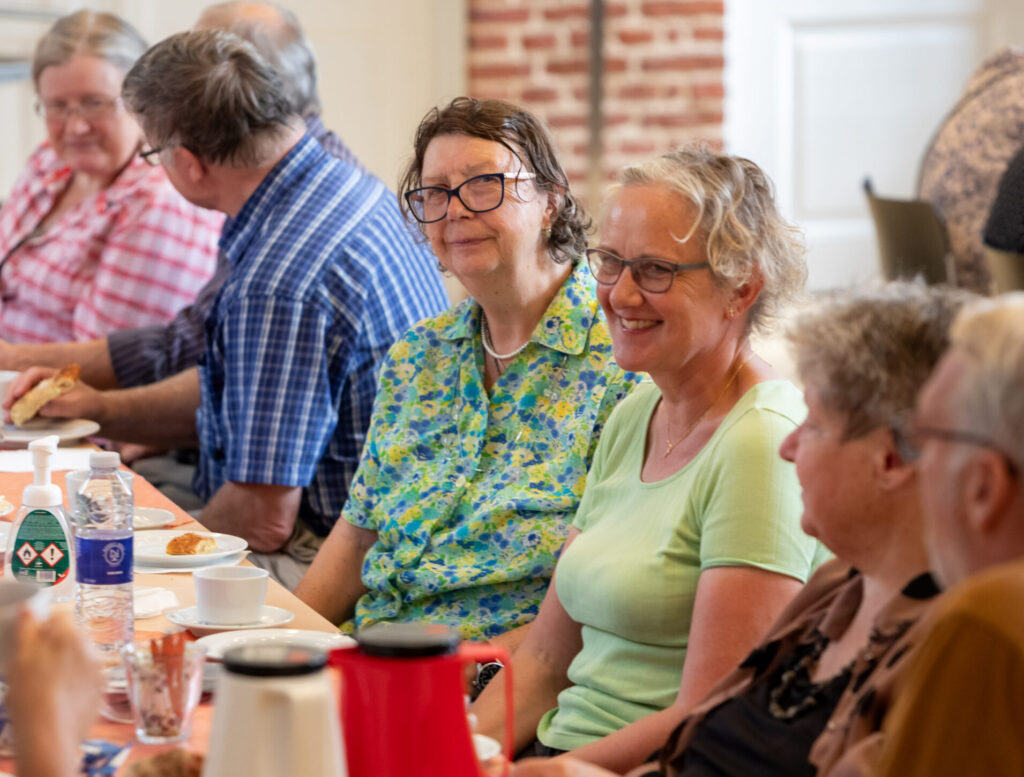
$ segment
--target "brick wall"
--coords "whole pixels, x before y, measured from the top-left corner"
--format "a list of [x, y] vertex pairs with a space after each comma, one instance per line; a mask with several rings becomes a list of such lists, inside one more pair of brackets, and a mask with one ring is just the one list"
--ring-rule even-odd
[[[604, 125], [603, 173], [608, 178], [622, 164], [645, 159], [687, 141], [700, 140], [721, 147], [723, 110], [723, 2], [700, 0], [606, 0], [603, 107]], [[582, 195], [587, 177], [587, 151], [589, 3], [585, 0], [469, 0], [468, 91], [472, 96], [502, 98], [520, 104], [544, 119], [551, 128], [573, 187]]]

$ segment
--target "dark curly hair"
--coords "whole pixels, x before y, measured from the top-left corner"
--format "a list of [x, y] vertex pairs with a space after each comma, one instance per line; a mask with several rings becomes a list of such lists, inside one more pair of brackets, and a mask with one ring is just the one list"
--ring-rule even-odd
[[[434, 137], [449, 134], [465, 135], [496, 142], [507, 148], [535, 177], [533, 181], [538, 190], [556, 194], [558, 202], [551, 226], [551, 235], [547, 240], [549, 256], [556, 262], [577, 262], [585, 251], [591, 222], [581, 204], [569, 191], [566, 175], [556, 156], [552, 139], [544, 125], [532, 114], [513, 104], [496, 100], [480, 100], [468, 97], [457, 97], [446, 106], [430, 110], [419, 124], [414, 141], [414, 153], [400, 180], [399, 191], [403, 193], [419, 187], [422, 181], [422, 166], [427, 147]], [[399, 195], [400, 206], [407, 218], [411, 218], [404, 197]]]

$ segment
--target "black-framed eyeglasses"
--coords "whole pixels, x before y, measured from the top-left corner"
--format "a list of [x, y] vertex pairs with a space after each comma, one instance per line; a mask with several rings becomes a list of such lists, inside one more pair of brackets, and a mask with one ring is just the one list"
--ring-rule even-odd
[[158, 156], [164, 149], [164, 147], [153, 148], [145, 149], [139, 152], [139, 157], [145, 161], [148, 164], [155, 167], [160, 165], [160, 161]]
[[619, 279], [624, 268], [629, 268], [633, 280], [641, 289], [653, 293], [665, 293], [671, 286], [675, 277], [679, 272], [710, 267], [708, 262], [681, 264], [653, 257], [642, 257], [632, 260], [626, 260], [610, 252], [600, 249], [587, 249], [586, 254], [591, 272], [598, 283], [604, 285], [614, 285]]
[[529, 171], [480, 174], [469, 178], [453, 189], [437, 186], [423, 187], [408, 191], [405, 195], [406, 201], [414, 217], [421, 223], [431, 223], [439, 221], [446, 217], [451, 198], [455, 195], [467, 210], [476, 213], [482, 213], [497, 209], [503, 202], [505, 194], [505, 180], [533, 179], [536, 175]]
[[47, 121], [57, 123], [67, 122], [71, 115], [76, 114], [86, 121], [95, 121], [107, 118], [112, 115], [121, 102], [121, 96], [110, 97], [88, 96], [76, 104], [70, 104], [61, 100], [53, 101], [46, 101], [40, 100], [35, 103], [35, 112]]
[[902, 435], [909, 445], [920, 454], [924, 440], [930, 438], [949, 442], [967, 444], [993, 451], [1001, 456], [1005, 462], [1009, 473], [1013, 477], [1017, 477], [1019, 470], [1013, 458], [995, 441], [983, 435], [967, 430], [948, 429], [923, 425], [911, 420], [902, 431]]

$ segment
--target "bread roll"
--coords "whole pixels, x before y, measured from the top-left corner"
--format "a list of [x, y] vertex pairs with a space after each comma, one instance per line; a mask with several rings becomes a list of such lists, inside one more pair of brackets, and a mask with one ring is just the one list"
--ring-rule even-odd
[[81, 370], [76, 363], [65, 367], [49, 378], [43, 380], [19, 398], [13, 405], [10, 412], [13, 423], [20, 427], [35, 416], [44, 405], [72, 389], [77, 381]]

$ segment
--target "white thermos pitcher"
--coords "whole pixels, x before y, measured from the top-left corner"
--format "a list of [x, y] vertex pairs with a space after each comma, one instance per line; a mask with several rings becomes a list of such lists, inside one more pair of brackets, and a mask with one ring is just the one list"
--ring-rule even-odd
[[256, 644], [232, 649], [225, 654], [215, 693], [213, 722], [208, 750], [202, 773], [203, 777], [281, 777], [285, 775], [313, 775], [325, 777], [347, 777], [340, 738], [337, 706], [325, 668], [326, 654], [320, 650], [283, 644]]

